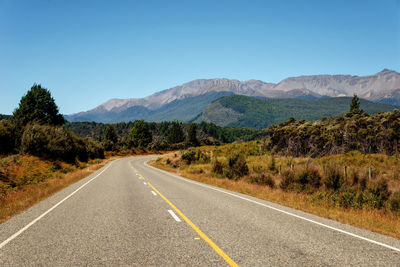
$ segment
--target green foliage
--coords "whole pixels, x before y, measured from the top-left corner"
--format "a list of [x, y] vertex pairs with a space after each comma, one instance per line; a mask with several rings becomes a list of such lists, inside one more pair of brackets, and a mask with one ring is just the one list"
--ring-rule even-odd
[[41, 87], [41, 85], [34, 84], [24, 97], [22, 97], [19, 104], [19, 107], [14, 111], [12, 119], [15, 121], [24, 125], [28, 124], [30, 122], [34, 122], [40, 124], [57, 125], [61, 125], [65, 123], [63, 116], [59, 112], [58, 108], [54, 100], [51, 96], [50, 91], [46, 89]]
[[15, 152], [16, 152], [17, 146], [17, 141], [19, 133], [18, 129], [16, 129], [15, 125], [11, 122], [7, 120], [4, 120], [0, 121], [0, 154], [9, 154]]
[[104, 146], [106, 150], [114, 150], [116, 147], [116, 143], [117, 145], [118, 138], [116, 134], [114, 126], [108, 124], [105, 130], [104, 141]]
[[400, 152], [400, 112], [396, 110], [392, 112], [370, 115], [363, 113], [350, 116], [341, 116], [320, 121], [314, 122], [290, 120], [281, 124], [268, 127], [266, 131], [268, 138], [266, 148], [276, 153], [283, 153], [289, 156], [308, 156], [315, 157], [346, 152], [357, 150], [363, 153], [380, 153], [392, 155]]
[[355, 93], [351, 101], [349, 111], [346, 115], [346, 116], [350, 116], [363, 113], [363, 110], [360, 109], [360, 101], [356, 94]]
[[185, 137], [180, 123], [176, 121], [174, 121], [171, 126], [169, 130], [168, 138], [168, 142], [171, 144], [175, 144], [184, 141]]
[[228, 174], [228, 178], [234, 178], [236, 179], [244, 176], [249, 174], [249, 170], [247, 165], [245, 156], [241, 153], [236, 153], [229, 157], [228, 162], [229, 169], [230, 173]]
[[134, 122], [132, 130], [130, 135], [133, 142], [136, 147], [146, 147], [151, 143], [152, 139], [152, 135], [149, 128], [149, 124], [143, 120], [139, 120]]
[[188, 137], [188, 141], [190, 145], [194, 146], [198, 146], [199, 144], [199, 142], [197, 138], [197, 125], [195, 123], [191, 123], [189, 126], [188, 133], [187, 132]]
[[333, 190], [336, 191], [340, 189], [343, 185], [345, 181], [344, 182], [344, 178], [342, 175], [337, 169], [337, 168], [333, 166], [329, 166], [325, 168], [325, 176], [324, 183], [327, 189]]
[[[311, 121], [320, 120], [324, 117], [337, 116], [345, 113], [348, 109], [351, 99], [350, 97], [327, 98], [323, 98], [315, 100], [295, 99], [262, 99], [239, 95], [233, 95], [220, 98], [210, 105], [216, 105], [216, 110], [219, 105], [232, 110], [236, 113], [240, 114], [236, 121], [224, 126], [234, 126], [258, 128], [264, 128], [273, 124], [277, 124], [285, 121], [292, 117], [298, 120], [302, 119]], [[392, 111], [396, 106], [377, 103], [361, 99], [360, 104], [365, 111], [369, 113]], [[217, 112], [214, 114], [209, 114], [207, 118], [210, 122], [224, 121], [224, 118], [218, 118]]]
[[300, 185], [300, 187], [303, 191], [307, 186], [311, 186], [313, 188], [318, 188], [321, 186], [321, 182], [322, 178], [317, 169], [312, 168], [309, 168], [305, 169], [301, 172], [295, 177], [295, 182]]
[[187, 151], [186, 150], [183, 154], [182, 152], [181, 159], [184, 161], [189, 165], [196, 160], [196, 151], [194, 150], [191, 150]]
[[87, 161], [90, 156], [94, 157], [97, 156], [104, 157], [104, 155], [101, 147], [93, 142], [88, 147], [90, 147], [90, 153], [87, 149], [87, 141], [84, 139], [78, 137], [61, 126], [57, 127], [45, 125], [33, 124], [27, 124], [23, 133], [21, 143], [21, 152], [41, 157], [52, 159], [59, 159], [68, 162], [74, 163], [76, 159], [83, 161]]

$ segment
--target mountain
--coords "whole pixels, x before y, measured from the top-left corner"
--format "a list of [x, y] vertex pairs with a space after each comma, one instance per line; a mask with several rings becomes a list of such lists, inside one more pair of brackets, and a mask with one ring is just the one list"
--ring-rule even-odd
[[224, 79], [201, 79], [192, 81], [185, 84], [161, 91], [144, 98], [118, 99], [112, 99], [91, 110], [65, 116], [68, 121], [76, 121], [117, 122], [143, 119], [150, 121], [171, 120], [186, 121], [201, 112], [208, 104], [222, 96], [234, 94], [257, 97], [278, 98], [292, 98], [313, 100], [325, 97], [351, 96], [355, 94], [362, 98], [378, 102], [398, 105], [400, 101], [400, 74], [395, 71], [385, 69], [376, 74], [365, 76], [337, 75], [316, 75], [287, 78], [277, 84], [264, 82], [259, 80], [251, 80], [243, 81]]
[[[295, 99], [260, 99], [239, 95], [233, 95], [220, 98], [212, 103], [197, 117], [193, 121], [198, 123], [202, 121], [214, 123], [219, 126], [235, 126], [259, 128], [264, 128], [272, 124], [276, 124], [288, 120], [291, 116], [296, 119], [315, 120], [319, 120], [325, 117], [336, 116], [347, 112], [352, 98], [348, 97], [322, 98], [317, 100]], [[387, 111], [392, 111], [397, 107], [395, 106], [381, 103], [377, 103], [362, 99], [360, 99], [360, 105], [363, 110], [368, 113], [375, 113]]]

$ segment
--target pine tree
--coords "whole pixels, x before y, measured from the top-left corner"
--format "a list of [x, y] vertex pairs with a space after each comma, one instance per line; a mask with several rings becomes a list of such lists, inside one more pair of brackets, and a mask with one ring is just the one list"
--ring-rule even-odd
[[358, 97], [355, 93], [350, 104], [350, 108], [348, 113], [345, 115], [350, 116], [357, 114], [359, 114], [363, 113], [363, 110], [360, 109], [360, 102]]
[[106, 150], [114, 150], [115, 146], [116, 146], [118, 139], [114, 126], [108, 124], [105, 130], [104, 141], [104, 145]]
[[185, 138], [180, 123], [176, 121], [174, 121], [171, 126], [168, 137], [168, 142], [172, 144], [178, 143], [182, 142]]
[[34, 84], [24, 97], [22, 97], [20, 101], [19, 106], [14, 112], [12, 117], [13, 121], [20, 123], [23, 125], [25, 125], [33, 121], [40, 124], [57, 125], [63, 125], [65, 122], [64, 117], [60, 114], [57, 106], [54, 100], [51, 96], [50, 91], [45, 88], [42, 88], [41, 85]]
[[149, 128], [149, 124], [143, 120], [139, 120], [134, 122], [132, 130], [130, 135], [133, 142], [134, 146], [139, 147], [146, 147], [151, 143], [152, 139], [152, 135]]
[[198, 146], [199, 144], [199, 142], [196, 135], [197, 129], [197, 125], [194, 123], [193, 123], [189, 125], [188, 134], [188, 142], [193, 146]]

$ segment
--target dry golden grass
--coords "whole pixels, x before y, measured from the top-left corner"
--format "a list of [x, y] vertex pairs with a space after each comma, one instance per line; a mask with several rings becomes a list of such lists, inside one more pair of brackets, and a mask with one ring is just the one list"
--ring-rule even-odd
[[[321, 199], [317, 200], [313, 199], [314, 194], [307, 194], [299, 192], [288, 191], [284, 191], [278, 188], [272, 189], [266, 186], [248, 183], [245, 178], [236, 181], [225, 178], [217, 177], [210, 172], [210, 166], [204, 165], [200, 166], [182, 166], [180, 170], [180, 175], [193, 180], [245, 194], [300, 210], [323, 217], [338, 221], [342, 223], [348, 224], [400, 239], [400, 216], [387, 211], [368, 208], [361, 209], [332, 206], [328, 199]], [[179, 153], [175, 152], [163, 156], [163, 158], [151, 163], [154, 166], [172, 172], [177, 172], [177, 169], [171, 166], [179, 166]], [[270, 160], [269, 156], [251, 156], [249, 160], [250, 169], [257, 164], [263, 168], [268, 164]], [[294, 162], [298, 164], [304, 164], [310, 159], [304, 158], [290, 159], [281, 157], [276, 159], [277, 163], [281, 163]], [[376, 156], [382, 165], [396, 163], [396, 160], [391, 158], [384, 164], [379, 156]], [[329, 158], [316, 160], [332, 160], [337, 161], [342, 160], [340, 156], [332, 156]], [[368, 157], [365, 163], [359, 164], [359, 166], [368, 166], [372, 159]], [[357, 165], [357, 160], [353, 160], [351, 167]], [[168, 158], [171, 163], [166, 164]], [[385, 166], [377, 166], [383, 169]], [[208, 147], [205, 150], [211, 151]], [[202, 169], [201, 173], [198, 169]]]
[[[86, 177], [114, 158], [103, 160], [93, 160], [88, 163], [80, 164], [79, 168], [63, 162], [50, 162], [28, 155], [22, 155], [20, 156], [15, 156], [14, 162], [7, 166], [7, 174], [11, 176], [14, 180], [18, 180], [22, 183], [17, 187], [4, 192], [0, 199], [0, 223], [5, 221], [15, 215], [20, 213], [37, 203], [45, 199], [64, 188]], [[27, 177], [40, 177], [40, 180], [27, 180]], [[57, 170], [52, 170], [56, 167]]]

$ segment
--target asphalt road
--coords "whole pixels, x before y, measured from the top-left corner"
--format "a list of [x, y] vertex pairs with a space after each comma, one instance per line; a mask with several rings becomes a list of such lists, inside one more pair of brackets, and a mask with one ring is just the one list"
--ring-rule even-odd
[[225, 266], [229, 264], [246, 266], [400, 266], [400, 241], [395, 239], [339, 223], [248, 196], [191, 181], [146, 165], [145, 162], [155, 157], [146, 156], [121, 159], [109, 164], [90, 176], [69, 187], [0, 225], [0, 266], [175, 266], [179, 265], [194, 266]]

